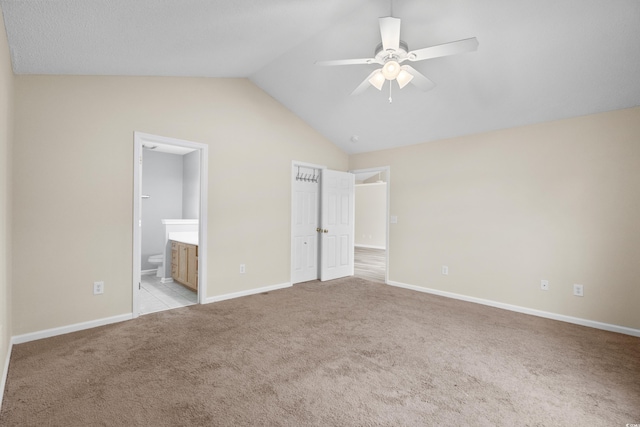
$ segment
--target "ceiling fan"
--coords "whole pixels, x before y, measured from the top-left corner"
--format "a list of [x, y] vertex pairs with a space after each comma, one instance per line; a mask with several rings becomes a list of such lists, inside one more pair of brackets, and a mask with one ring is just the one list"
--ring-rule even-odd
[[381, 90], [386, 80], [396, 80], [401, 90], [409, 83], [426, 92], [435, 87], [435, 83], [409, 65], [402, 65], [405, 61], [414, 62], [457, 54], [476, 50], [479, 43], [475, 37], [410, 51], [406, 42], [400, 39], [400, 33], [401, 19], [390, 16], [379, 18], [380, 33], [382, 42], [375, 48], [374, 58], [316, 61], [317, 65], [325, 66], [346, 65], [363, 65], [378, 64], [383, 66], [370, 73], [360, 85], [353, 91], [352, 95], [360, 94], [370, 86]]

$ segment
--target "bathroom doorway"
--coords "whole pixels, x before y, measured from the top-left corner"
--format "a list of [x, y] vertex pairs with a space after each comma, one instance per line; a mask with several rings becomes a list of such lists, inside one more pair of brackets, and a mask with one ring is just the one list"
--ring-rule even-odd
[[134, 235], [132, 295], [132, 313], [134, 318], [146, 314], [203, 302], [206, 296], [206, 284], [207, 176], [208, 146], [200, 143], [135, 132], [134, 137]]

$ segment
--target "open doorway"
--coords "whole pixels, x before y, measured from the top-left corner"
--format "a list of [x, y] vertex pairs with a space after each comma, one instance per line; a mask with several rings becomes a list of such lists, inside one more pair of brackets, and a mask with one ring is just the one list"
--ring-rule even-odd
[[190, 305], [203, 301], [206, 295], [206, 285], [207, 175], [208, 147], [204, 144], [136, 132], [134, 136], [134, 203], [133, 298], [132, 309], [133, 317], [144, 314]]
[[352, 171], [356, 176], [355, 195], [355, 223], [354, 254], [354, 276], [382, 283], [388, 283], [388, 259], [389, 247], [388, 243], [389, 205], [389, 183], [390, 167], [385, 167]]

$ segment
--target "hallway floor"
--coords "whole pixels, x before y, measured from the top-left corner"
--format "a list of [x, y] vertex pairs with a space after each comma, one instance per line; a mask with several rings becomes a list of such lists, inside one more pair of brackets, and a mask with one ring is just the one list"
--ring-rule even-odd
[[373, 249], [369, 248], [355, 247], [354, 252], [354, 274], [355, 276], [382, 283], [385, 283], [386, 267], [386, 251], [383, 249]]

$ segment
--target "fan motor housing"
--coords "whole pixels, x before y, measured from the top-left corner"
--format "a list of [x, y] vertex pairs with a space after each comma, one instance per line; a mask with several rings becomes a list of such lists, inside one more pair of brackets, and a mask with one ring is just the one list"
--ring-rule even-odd
[[375, 59], [380, 63], [384, 63], [388, 60], [394, 58], [397, 60], [406, 58], [409, 51], [408, 45], [405, 41], [399, 40], [399, 48], [396, 50], [383, 50], [383, 43], [378, 44], [375, 50]]

